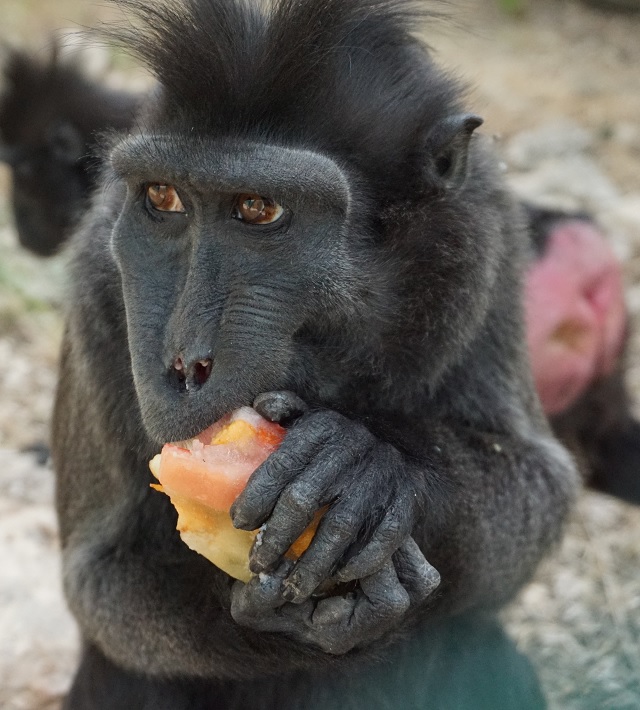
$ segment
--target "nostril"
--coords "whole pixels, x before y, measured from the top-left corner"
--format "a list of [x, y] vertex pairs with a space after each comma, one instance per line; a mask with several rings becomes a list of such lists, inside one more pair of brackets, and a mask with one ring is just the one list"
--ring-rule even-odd
[[193, 381], [196, 387], [202, 387], [209, 378], [212, 370], [212, 360], [208, 358], [197, 362], [196, 362], [192, 369], [193, 371]]
[[187, 378], [185, 371], [184, 361], [180, 356], [174, 360], [172, 365], [169, 369], [168, 376], [171, 386], [178, 391], [186, 391], [188, 387], [186, 382]]
[[189, 365], [186, 364], [182, 356], [178, 356], [173, 362], [169, 369], [168, 376], [169, 382], [174, 389], [181, 392], [200, 389], [207, 381], [211, 375], [213, 362], [211, 358], [207, 358], [195, 361]]

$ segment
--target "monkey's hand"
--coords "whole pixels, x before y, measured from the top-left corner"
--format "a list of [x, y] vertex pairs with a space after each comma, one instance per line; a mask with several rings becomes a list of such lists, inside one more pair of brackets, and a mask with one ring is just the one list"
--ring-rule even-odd
[[[246, 529], [264, 528], [249, 558], [252, 572], [263, 575], [263, 583], [253, 581], [242, 591], [242, 601], [235, 604], [237, 621], [255, 626], [267, 624], [266, 609], [275, 609], [271, 595], [267, 605], [264, 600], [264, 575], [278, 568], [278, 598], [281, 606], [285, 601], [304, 606], [304, 612], [278, 610], [278, 615], [268, 623], [283, 625], [276, 630], [291, 632], [291, 618], [306, 619], [317, 632], [316, 643], [324, 648], [337, 643], [335, 637], [327, 642], [327, 615], [309, 611], [309, 604], [331, 611], [332, 627], [341, 636], [351, 629], [350, 648], [371, 634], [380, 635], [385, 629], [383, 618], [390, 614], [395, 622], [404, 615], [411, 600], [428, 596], [438, 584], [438, 573], [427, 563], [416, 544], [412, 543], [413, 592], [404, 591], [391, 558], [410, 538], [418, 506], [415, 485], [411, 479], [412, 469], [402, 454], [391, 445], [377, 440], [364, 426], [329, 410], [309, 412], [302, 401], [290, 393], [271, 393], [257, 398], [253, 406], [266, 418], [283, 422], [294, 420], [281, 446], [252, 476], [230, 511], [235, 526]], [[294, 566], [280, 564], [287, 551], [323, 506], [329, 506], [309, 547]], [[347, 582], [360, 579], [360, 588], [355, 598], [338, 597], [315, 604], [307, 600], [325, 582]]]
[[237, 623], [260, 631], [286, 633], [295, 639], [318, 647], [327, 653], [340, 655], [360, 646], [364, 646], [381, 637], [399, 623], [411, 605], [417, 606], [427, 598], [440, 583], [439, 573], [427, 563], [419, 548], [411, 537], [396, 552], [376, 573], [360, 580], [357, 590], [347, 594], [318, 600], [310, 599], [301, 604], [293, 604], [283, 601], [281, 591], [283, 582], [292, 571], [293, 562], [286, 560], [271, 574], [261, 573], [246, 584], [238, 582], [233, 587], [231, 614]]

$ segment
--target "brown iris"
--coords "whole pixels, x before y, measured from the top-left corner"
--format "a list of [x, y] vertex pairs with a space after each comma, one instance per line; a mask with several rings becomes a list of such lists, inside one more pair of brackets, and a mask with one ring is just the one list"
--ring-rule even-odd
[[147, 196], [152, 206], [159, 211], [166, 212], [185, 213], [186, 210], [175, 188], [171, 185], [159, 184], [149, 184], [147, 187]]
[[233, 216], [238, 219], [248, 223], [261, 225], [273, 223], [280, 219], [284, 212], [283, 207], [271, 199], [257, 195], [247, 194], [241, 194], [236, 198]]

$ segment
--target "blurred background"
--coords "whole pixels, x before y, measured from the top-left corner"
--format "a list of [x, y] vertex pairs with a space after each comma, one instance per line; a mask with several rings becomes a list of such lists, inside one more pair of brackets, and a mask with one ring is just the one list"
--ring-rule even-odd
[[[446, 6], [451, 19], [434, 21], [423, 33], [441, 63], [470, 84], [470, 108], [486, 118], [482, 131], [493, 138], [505, 162], [511, 184], [523, 196], [545, 205], [587, 210], [595, 216], [625, 268], [627, 301], [635, 331], [629, 354], [628, 378], [637, 414], [640, 410], [640, 0], [593, 0], [593, 4], [561, 0], [468, 0]], [[18, 248], [8, 203], [11, 176], [0, 163], [0, 557], [0, 707], [10, 710], [58, 708], [74, 666], [78, 639], [61, 597], [51, 470], [24, 448], [48, 440], [48, 424], [55, 385], [64, 296], [64, 254], [44, 261]], [[570, 523], [567, 538], [505, 614], [511, 632], [539, 669], [552, 709], [640, 709], [640, 510], [601, 495], [585, 492]], [[44, 59], [51, 53], [51, 36], [94, 26], [118, 13], [112, 8], [85, 0], [1, 0], [0, 61], [8, 47], [25, 47]], [[79, 62], [90, 75], [118, 87], [141, 88], [149, 81], [125, 58], [84, 41], [67, 52], [71, 60]]]

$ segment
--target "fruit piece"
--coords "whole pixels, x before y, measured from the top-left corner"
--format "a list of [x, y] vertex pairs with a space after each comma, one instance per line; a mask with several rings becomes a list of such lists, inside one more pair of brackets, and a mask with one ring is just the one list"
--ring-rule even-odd
[[[251, 408], [244, 407], [228, 415], [193, 439], [179, 444], [166, 444], [161, 451], [150, 463], [150, 469], [161, 485], [152, 485], [155, 489], [167, 494], [178, 513], [177, 529], [186, 544], [231, 576], [246, 582], [252, 577], [248, 564], [249, 553], [259, 531], [239, 530], [233, 527], [229, 513], [231, 505], [243, 489], [253, 471], [277, 449], [285, 435], [283, 428], [264, 419]], [[300, 556], [310, 543], [323, 512], [319, 512], [312, 523], [292, 546], [287, 554], [294, 559]]]

